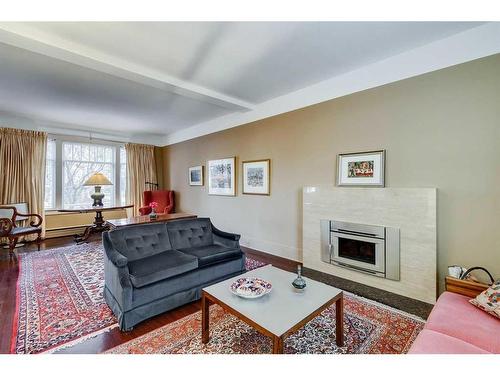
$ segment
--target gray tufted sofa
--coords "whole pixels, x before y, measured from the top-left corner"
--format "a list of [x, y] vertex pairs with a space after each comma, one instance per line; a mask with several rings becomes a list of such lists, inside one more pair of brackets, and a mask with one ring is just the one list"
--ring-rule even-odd
[[105, 282], [104, 298], [118, 319], [121, 330], [131, 330], [137, 323], [154, 316], [200, 298], [203, 287], [245, 272], [245, 257], [239, 246], [240, 235], [223, 232], [215, 228], [208, 218], [193, 219], [140, 225], [121, 228], [103, 233]]

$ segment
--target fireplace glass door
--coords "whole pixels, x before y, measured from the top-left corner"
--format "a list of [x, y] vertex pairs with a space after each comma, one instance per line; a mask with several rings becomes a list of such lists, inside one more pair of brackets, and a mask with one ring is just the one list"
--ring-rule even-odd
[[331, 260], [341, 265], [348, 266], [371, 273], [385, 273], [385, 243], [383, 239], [368, 237], [335, 232], [331, 232], [332, 238], [332, 258]]
[[370, 242], [344, 238], [339, 238], [339, 257], [346, 258], [374, 265], [376, 264], [376, 243]]

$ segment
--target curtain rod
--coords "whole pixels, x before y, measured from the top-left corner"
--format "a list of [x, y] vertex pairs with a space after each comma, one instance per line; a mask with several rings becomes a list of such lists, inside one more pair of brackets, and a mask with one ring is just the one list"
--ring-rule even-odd
[[70, 140], [73, 138], [73, 139], [77, 139], [89, 141], [91, 143], [94, 141], [102, 141], [110, 143], [114, 143], [124, 145], [130, 142], [126, 141], [119, 141], [98, 137], [94, 137], [91, 135], [87, 136], [79, 135], [71, 135], [53, 132], [48, 132], [48, 137], [51, 139], [57, 140], [58, 137], [63, 139], [66, 138]]

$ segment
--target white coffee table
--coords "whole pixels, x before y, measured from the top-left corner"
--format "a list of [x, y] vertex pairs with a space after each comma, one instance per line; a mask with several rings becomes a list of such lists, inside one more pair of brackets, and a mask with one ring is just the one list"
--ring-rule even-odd
[[[216, 303], [263, 334], [273, 339], [273, 353], [278, 354], [283, 353], [283, 343], [286, 336], [298, 330], [332, 304], [336, 302], [336, 344], [343, 347], [343, 290], [306, 278], [307, 286], [303, 291], [297, 292], [291, 284], [296, 275], [269, 265], [248, 272], [243, 275], [229, 279], [202, 289], [202, 342], [206, 344], [209, 340], [209, 302]], [[229, 288], [232, 283], [242, 276], [251, 277], [259, 277], [271, 283], [273, 288], [269, 294], [257, 299], [244, 299], [233, 294]]]

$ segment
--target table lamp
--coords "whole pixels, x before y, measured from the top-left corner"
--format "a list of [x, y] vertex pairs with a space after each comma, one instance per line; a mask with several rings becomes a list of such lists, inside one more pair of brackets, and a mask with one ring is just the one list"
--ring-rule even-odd
[[90, 196], [94, 201], [92, 206], [104, 206], [102, 201], [105, 195], [101, 191], [101, 185], [113, 185], [106, 176], [101, 173], [95, 173], [82, 185], [87, 186], [95, 186], [95, 192]]

